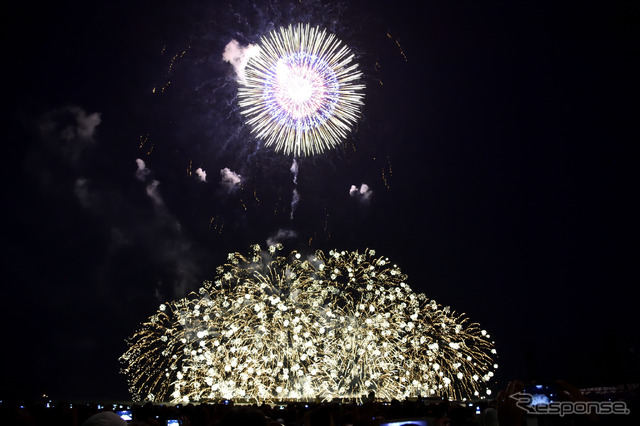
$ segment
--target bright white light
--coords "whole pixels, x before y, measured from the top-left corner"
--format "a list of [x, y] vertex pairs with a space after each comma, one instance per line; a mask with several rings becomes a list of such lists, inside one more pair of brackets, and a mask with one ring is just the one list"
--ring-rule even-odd
[[164, 304], [129, 341], [129, 350], [121, 357], [134, 400], [206, 401], [228, 397], [255, 402], [341, 397], [363, 399], [374, 389], [378, 398], [390, 400], [419, 395], [437, 395], [457, 399], [485, 392], [485, 383], [492, 375], [492, 342], [483, 337], [478, 324], [469, 324], [465, 318], [441, 307], [424, 295], [412, 291], [399, 267], [385, 258], [376, 258], [371, 249], [363, 253], [330, 251], [329, 256], [319, 250], [312, 262], [295, 252], [283, 257], [274, 250], [263, 258], [262, 249], [256, 245], [248, 256], [232, 253], [225, 264], [218, 268], [218, 277], [187, 298]]
[[295, 155], [313, 155], [335, 147], [345, 139], [358, 117], [362, 102], [364, 85], [358, 83], [361, 75], [353, 61], [353, 54], [334, 36], [319, 28], [301, 24], [274, 31], [260, 41], [261, 48], [249, 59], [238, 92], [240, 110], [255, 135], [269, 146], [275, 145], [275, 150]]

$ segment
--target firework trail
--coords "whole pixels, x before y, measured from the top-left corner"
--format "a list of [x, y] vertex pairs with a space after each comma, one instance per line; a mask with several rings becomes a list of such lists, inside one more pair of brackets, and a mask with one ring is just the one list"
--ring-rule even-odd
[[295, 158], [294, 159], [292, 165], [290, 169], [293, 175], [293, 179], [294, 187], [292, 194], [291, 211], [290, 216], [290, 220], [293, 220], [294, 216], [294, 213], [300, 198], [297, 189], [298, 168], [298, 164]]
[[262, 38], [257, 51], [254, 47], [251, 55], [246, 55], [248, 61], [242, 66], [243, 74], [239, 81], [238, 97], [241, 112], [257, 138], [263, 140], [266, 146], [274, 146], [275, 150], [296, 156], [317, 154], [333, 148], [345, 139], [358, 117], [362, 102], [364, 85], [359, 83], [361, 75], [353, 61], [354, 55], [332, 34], [327, 34], [325, 30], [307, 25], [298, 24], [277, 30]]
[[493, 375], [495, 351], [487, 333], [475, 324], [411, 290], [399, 268], [369, 249], [363, 253], [330, 251], [327, 255], [319, 250], [314, 257], [305, 260], [297, 251], [282, 257], [272, 245], [267, 252], [256, 245], [246, 257], [238, 253], [229, 254], [227, 263], [219, 267], [217, 277], [188, 298], [162, 304], [159, 309], [128, 342], [130, 347], [121, 358], [133, 397], [137, 400], [182, 402], [219, 400], [232, 398], [256, 402], [271, 402], [281, 400], [329, 400], [335, 397], [365, 398], [372, 390], [381, 400], [400, 399], [416, 395], [456, 398], [479, 396]]
[[300, 196], [296, 188], [293, 189], [291, 207], [290, 220], [293, 220], [295, 211], [299, 202], [300, 198]]
[[298, 164], [295, 158], [294, 159], [290, 169], [293, 175], [293, 182], [296, 186], [297, 184], [298, 170]]

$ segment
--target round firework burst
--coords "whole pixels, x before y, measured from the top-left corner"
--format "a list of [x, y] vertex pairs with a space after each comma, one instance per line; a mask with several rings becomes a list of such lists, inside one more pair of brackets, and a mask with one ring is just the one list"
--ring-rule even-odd
[[298, 24], [274, 31], [261, 39], [258, 52], [249, 59], [238, 92], [240, 110], [255, 135], [268, 146], [274, 146], [275, 150], [296, 156], [317, 154], [336, 146], [347, 136], [358, 117], [362, 102], [364, 85], [358, 83], [361, 75], [353, 61], [354, 55], [332, 34], [327, 34], [325, 30], [307, 25]]
[[478, 397], [493, 375], [495, 351], [487, 333], [475, 324], [411, 290], [399, 268], [371, 250], [363, 252], [317, 252], [315, 258], [303, 259], [296, 251], [287, 256], [277, 256], [275, 246], [265, 252], [255, 245], [248, 258], [238, 253], [229, 254], [229, 262], [220, 267], [215, 281], [205, 283], [198, 293], [176, 302], [165, 303], [129, 341], [129, 348], [121, 358], [134, 400], [185, 402], [231, 399], [259, 402], [345, 398], [363, 399], [373, 391], [381, 401], [415, 396]]

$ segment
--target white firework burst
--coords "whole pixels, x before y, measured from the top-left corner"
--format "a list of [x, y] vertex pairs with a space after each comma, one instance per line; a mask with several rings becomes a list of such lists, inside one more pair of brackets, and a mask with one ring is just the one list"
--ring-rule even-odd
[[238, 92], [240, 110], [254, 134], [268, 146], [274, 146], [276, 151], [295, 156], [318, 154], [337, 146], [345, 139], [358, 118], [362, 102], [364, 85], [360, 83], [361, 74], [350, 50], [335, 36], [318, 27], [300, 24], [275, 30], [261, 39], [258, 52], [249, 58]]
[[363, 252], [317, 252], [315, 257], [306, 260], [296, 251], [287, 256], [278, 256], [272, 247], [267, 254], [256, 245], [248, 257], [236, 253], [230, 254], [228, 263], [218, 268], [218, 277], [188, 298], [164, 304], [129, 341], [129, 348], [121, 358], [134, 399], [178, 402], [211, 401], [231, 398], [255, 402], [286, 400], [330, 400], [335, 397], [363, 399], [372, 391], [382, 400], [401, 399], [417, 395], [459, 398], [479, 395], [493, 375], [495, 351], [487, 333], [475, 324], [411, 290], [399, 268], [371, 250]]

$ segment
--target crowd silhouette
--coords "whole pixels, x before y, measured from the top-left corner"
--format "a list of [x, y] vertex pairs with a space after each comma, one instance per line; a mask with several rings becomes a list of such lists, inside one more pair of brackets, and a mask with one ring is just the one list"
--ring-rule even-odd
[[[636, 412], [637, 396], [626, 401], [628, 414], [597, 415], [593, 413], [564, 415], [531, 415], [518, 406], [513, 395], [523, 391], [523, 383], [513, 380], [495, 399], [464, 402], [424, 399], [377, 401], [372, 394], [365, 402], [341, 401], [318, 403], [293, 402], [281, 405], [257, 404], [240, 405], [230, 401], [181, 405], [148, 404], [131, 406], [119, 405], [102, 406], [98, 404], [46, 403], [21, 404], [4, 401], [0, 402], [0, 425], [17, 426], [227, 426], [383, 426], [544, 426], [637, 425], [639, 420]], [[558, 381], [558, 398], [567, 401], [587, 401], [577, 388], [565, 382]], [[119, 410], [130, 410], [130, 419], [124, 421]]]

